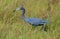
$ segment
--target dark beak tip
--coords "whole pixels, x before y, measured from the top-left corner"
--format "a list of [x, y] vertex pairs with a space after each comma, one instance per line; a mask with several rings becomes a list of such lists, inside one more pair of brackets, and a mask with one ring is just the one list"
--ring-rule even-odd
[[13, 10], [14, 13], [16, 10]]

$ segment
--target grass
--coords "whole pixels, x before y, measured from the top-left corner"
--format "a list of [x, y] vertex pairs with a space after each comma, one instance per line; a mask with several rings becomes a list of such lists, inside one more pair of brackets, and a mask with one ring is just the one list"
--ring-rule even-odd
[[[59, 7], [60, 7], [60, 1], [57, 2], [54, 2], [54, 4], [51, 4], [51, 10], [50, 13], [49, 12], [47, 13], [47, 8], [48, 8], [48, 0], [31, 0], [29, 1], [29, 0], [0, 0], [0, 39], [60, 39], [60, 8]], [[38, 30], [41, 29], [41, 27], [37, 27], [35, 30], [32, 29], [32, 26], [27, 23], [21, 18], [21, 15], [22, 14], [21, 11], [18, 11], [14, 13], [13, 11], [16, 8], [22, 5], [23, 3], [26, 10], [26, 14], [25, 15], [26, 17], [37, 17], [37, 18], [48, 19], [50, 23], [46, 25], [49, 27], [47, 28], [47, 32], [44, 32], [44, 31]], [[47, 16], [50, 15], [50, 17]], [[52, 3], [53, 3], [53, 2]], [[49, 13], [49, 14], [48, 13]], [[48, 15], [47, 15], [48, 14]]]

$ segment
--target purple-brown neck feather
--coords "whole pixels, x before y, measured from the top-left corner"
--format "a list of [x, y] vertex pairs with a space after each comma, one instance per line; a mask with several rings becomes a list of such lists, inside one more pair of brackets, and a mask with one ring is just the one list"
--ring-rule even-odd
[[24, 13], [25, 15], [25, 9], [22, 9], [22, 18], [24, 19], [25, 18]]

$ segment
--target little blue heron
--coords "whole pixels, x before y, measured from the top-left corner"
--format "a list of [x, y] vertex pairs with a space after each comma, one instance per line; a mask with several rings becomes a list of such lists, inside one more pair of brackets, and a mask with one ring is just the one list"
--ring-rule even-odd
[[32, 25], [33, 26], [39, 26], [43, 25], [47, 23], [47, 20], [43, 20], [38, 18], [26, 18], [24, 14], [25, 14], [25, 9], [22, 5], [22, 7], [18, 7], [18, 8], [14, 10], [14, 12], [20, 10], [22, 10], [22, 16], [23, 20]]

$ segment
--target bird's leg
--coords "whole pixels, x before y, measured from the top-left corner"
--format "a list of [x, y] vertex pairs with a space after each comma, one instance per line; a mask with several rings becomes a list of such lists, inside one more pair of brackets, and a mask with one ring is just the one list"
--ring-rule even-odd
[[45, 25], [44, 31], [47, 31], [48, 27], [49, 26]]
[[35, 30], [36, 26], [32, 26], [32, 30]]
[[46, 28], [46, 24], [44, 24], [44, 29], [42, 30], [47, 31]]
[[43, 25], [41, 30], [47, 31], [46, 28], [45, 24], [46, 25], [45, 23], [44, 25]]
[[42, 31], [44, 28], [44, 24], [41, 29]]
[[37, 26], [32, 26], [32, 28], [33, 32], [37, 32]]

